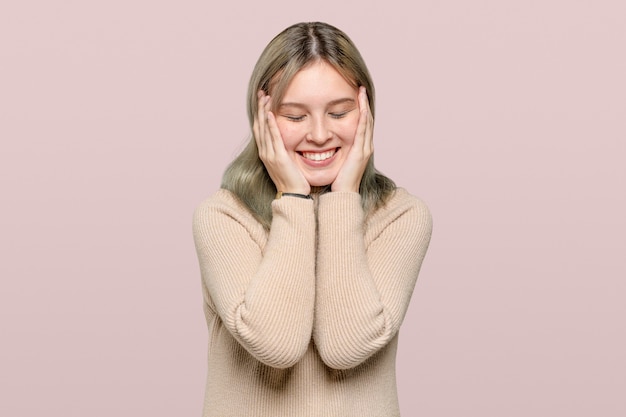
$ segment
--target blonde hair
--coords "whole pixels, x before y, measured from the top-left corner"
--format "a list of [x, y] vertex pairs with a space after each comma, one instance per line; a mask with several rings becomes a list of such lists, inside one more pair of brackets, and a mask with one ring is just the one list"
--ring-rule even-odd
[[[265, 48], [255, 66], [249, 83], [247, 97], [247, 111], [251, 129], [257, 112], [257, 91], [262, 90], [272, 95], [272, 101], [275, 106], [280, 103], [287, 87], [297, 72], [314, 61], [322, 60], [333, 66], [342, 76], [356, 88], [362, 86], [366, 87], [370, 107], [373, 117], [375, 113], [375, 91], [369, 72], [357, 48], [344, 32], [328, 24], [320, 22], [299, 23], [289, 27], [276, 36]], [[230, 190], [243, 202], [265, 227], [269, 229], [272, 217], [271, 205], [277, 190], [258, 154], [258, 148], [252, 135], [248, 144], [225, 171], [222, 181], [222, 188]], [[394, 182], [375, 169], [372, 155], [363, 174], [359, 191], [364, 210], [368, 213], [383, 205], [396, 188]], [[330, 189], [329, 185], [318, 190], [324, 193]]]

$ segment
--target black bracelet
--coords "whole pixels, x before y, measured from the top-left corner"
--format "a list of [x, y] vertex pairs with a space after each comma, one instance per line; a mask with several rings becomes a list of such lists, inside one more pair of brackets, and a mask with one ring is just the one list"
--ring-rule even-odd
[[309, 193], [308, 195], [295, 193], [290, 193], [286, 192], [278, 191], [275, 198], [278, 199], [279, 199], [283, 196], [288, 196], [301, 198], [306, 199], [313, 199], [313, 198]]

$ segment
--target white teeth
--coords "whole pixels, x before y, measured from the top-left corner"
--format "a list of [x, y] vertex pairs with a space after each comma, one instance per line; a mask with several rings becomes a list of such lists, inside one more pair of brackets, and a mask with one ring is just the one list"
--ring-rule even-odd
[[315, 161], [322, 161], [328, 159], [334, 155], [335, 154], [335, 150], [334, 149], [329, 151], [321, 153], [313, 153], [303, 152], [301, 155], [307, 159]]

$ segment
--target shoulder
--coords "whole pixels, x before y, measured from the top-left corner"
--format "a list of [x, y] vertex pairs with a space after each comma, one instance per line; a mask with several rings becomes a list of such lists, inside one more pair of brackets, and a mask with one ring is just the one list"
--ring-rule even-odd
[[432, 217], [429, 209], [426, 203], [419, 198], [411, 194], [405, 188], [397, 188], [384, 204], [368, 216], [367, 221], [368, 230], [376, 235], [393, 223], [401, 223], [406, 232], [415, 232], [430, 236], [432, 229]]
[[194, 211], [193, 216], [193, 231], [196, 238], [209, 233], [213, 233], [229, 229], [233, 227], [246, 229], [250, 235], [255, 236], [263, 233], [263, 228], [254, 216], [235, 194], [225, 189], [221, 189], [201, 202]]
[[247, 210], [237, 197], [231, 192], [225, 189], [221, 189], [204, 200], [196, 207], [193, 218], [194, 220], [194, 224], [199, 221], [205, 220], [210, 217], [215, 213], [229, 213], [232, 215], [238, 216], [240, 213], [244, 214]]
[[235, 194], [228, 190], [224, 189], [220, 189], [201, 202], [195, 209], [194, 215], [217, 209], [239, 211], [245, 211], [245, 207]]
[[432, 222], [432, 218], [428, 207], [424, 201], [417, 197], [411, 194], [405, 188], [397, 188], [384, 204], [372, 214], [372, 218], [394, 217], [405, 214], [409, 214], [428, 222]]

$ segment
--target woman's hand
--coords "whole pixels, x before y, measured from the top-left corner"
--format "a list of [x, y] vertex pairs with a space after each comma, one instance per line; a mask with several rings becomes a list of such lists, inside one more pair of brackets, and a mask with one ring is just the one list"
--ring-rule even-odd
[[259, 155], [278, 191], [303, 194], [310, 194], [310, 185], [307, 181], [295, 162], [288, 154], [285, 148], [274, 114], [270, 111], [271, 105], [271, 101], [270, 96], [266, 95], [263, 91], [258, 91], [258, 112], [253, 124], [253, 132], [258, 149]]
[[358, 98], [359, 108], [360, 113], [354, 141], [348, 155], [335, 180], [331, 186], [331, 191], [344, 191], [359, 192], [360, 185], [362, 177], [368, 162], [373, 152], [373, 131], [374, 123], [369, 106], [365, 87], [360, 87]]

